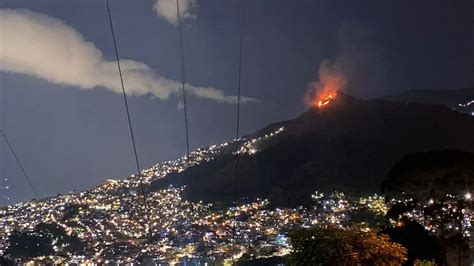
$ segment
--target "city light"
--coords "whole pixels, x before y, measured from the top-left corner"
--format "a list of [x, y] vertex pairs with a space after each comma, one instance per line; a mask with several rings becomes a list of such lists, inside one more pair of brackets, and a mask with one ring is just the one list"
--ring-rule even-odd
[[469, 192], [467, 192], [464, 197], [465, 197], [466, 200], [471, 200], [471, 193]]
[[[40, 262], [46, 259], [62, 264], [71, 263], [134, 263], [141, 257], [153, 258], [153, 263], [176, 263], [189, 261], [212, 264], [217, 261], [224, 262], [234, 261], [245, 254], [254, 258], [264, 258], [289, 254], [292, 247], [287, 233], [294, 228], [308, 228], [312, 226], [336, 226], [340, 228], [349, 228], [354, 225], [352, 218], [353, 213], [361, 210], [368, 211], [375, 216], [383, 217], [393, 204], [411, 202], [411, 198], [386, 201], [384, 197], [376, 194], [363, 197], [354, 197], [341, 192], [324, 193], [316, 191], [310, 197], [314, 203], [309, 206], [299, 206], [292, 208], [271, 208], [271, 202], [266, 199], [255, 200], [240, 204], [234, 207], [220, 207], [214, 204], [188, 201], [182, 197], [187, 187], [168, 187], [155, 191], [150, 191], [147, 196], [147, 209], [143, 205], [143, 196], [140, 192], [140, 183], [149, 184], [170, 174], [184, 171], [188, 167], [212, 160], [221, 153], [229, 151], [229, 145], [237, 144], [234, 154], [245, 156], [255, 156], [264, 141], [283, 132], [284, 128], [280, 128], [259, 138], [237, 139], [227, 143], [198, 149], [190, 153], [189, 160], [185, 157], [172, 161], [167, 161], [157, 164], [137, 175], [121, 180], [110, 179], [93, 189], [49, 198], [39, 201], [33, 200], [0, 208], [0, 256], [4, 255], [9, 246], [8, 237], [15, 231], [32, 232], [37, 225], [43, 223], [53, 223], [64, 229], [67, 234], [77, 236], [87, 247], [85, 254], [71, 254], [61, 257], [39, 257], [34, 260]], [[457, 201], [455, 196], [447, 195], [449, 200], [441, 209], [448, 215], [461, 214], [460, 220], [445, 224], [446, 230], [462, 232], [464, 236], [469, 236], [472, 216], [469, 208], [458, 208], [452, 203]], [[427, 220], [422, 206], [432, 206], [440, 200], [431, 199], [403, 215], [425, 226], [434, 235], [441, 233], [441, 228]], [[471, 200], [471, 193], [462, 196], [467, 200]], [[357, 225], [368, 230], [366, 222]], [[60, 251], [65, 247], [54, 245], [54, 249]], [[401, 221], [392, 221], [395, 225]]]

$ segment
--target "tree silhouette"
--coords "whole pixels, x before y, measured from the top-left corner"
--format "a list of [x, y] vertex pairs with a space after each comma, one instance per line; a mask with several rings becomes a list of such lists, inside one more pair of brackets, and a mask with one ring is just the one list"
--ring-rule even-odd
[[293, 248], [289, 261], [292, 265], [390, 265], [397, 265], [403, 263], [406, 259], [406, 249], [401, 245], [397, 243], [391, 242], [388, 236], [383, 234], [378, 234], [373, 231], [364, 232], [356, 228], [348, 229], [344, 229], [333, 227], [324, 228], [320, 227], [316, 227], [308, 229], [298, 229], [293, 231], [289, 234]]
[[[460, 151], [446, 150], [409, 154], [396, 163], [390, 171], [388, 177], [382, 184], [382, 190], [387, 197], [411, 199], [407, 201], [394, 204], [386, 215], [400, 224], [408, 224], [412, 228], [393, 229], [392, 234], [399, 230], [413, 230], [414, 226], [409, 220], [410, 214], [414, 209], [422, 212], [423, 216], [423, 225], [437, 234], [441, 249], [441, 256], [444, 264], [447, 260], [448, 251], [454, 251], [459, 262], [466, 253], [467, 238], [463, 236], [464, 227], [463, 222], [467, 213], [471, 212], [470, 203], [466, 201], [465, 195], [470, 195], [469, 189], [474, 183], [474, 154]], [[409, 260], [413, 259], [410, 255], [424, 253], [416, 250], [414, 245], [410, 245], [410, 241], [417, 240], [399, 239], [409, 250]]]
[[67, 234], [63, 228], [57, 224], [53, 223], [48, 224], [46, 223], [41, 223], [35, 226], [34, 230], [21, 232], [19, 231], [14, 231], [10, 236], [8, 240], [9, 244], [6, 254], [8, 254], [14, 258], [32, 258], [40, 256], [59, 255], [63, 255], [67, 253], [78, 254], [84, 252], [85, 244], [76, 236]]

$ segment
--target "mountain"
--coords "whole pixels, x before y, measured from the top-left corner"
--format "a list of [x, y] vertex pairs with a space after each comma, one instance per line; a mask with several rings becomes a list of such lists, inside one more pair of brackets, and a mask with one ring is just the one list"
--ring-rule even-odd
[[383, 180], [394, 163], [408, 153], [448, 149], [474, 151], [474, 117], [444, 106], [418, 103], [404, 103], [380, 99], [362, 100], [340, 93], [335, 99], [321, 108], [312, 108], [295, 119], [271, 124], [237, 142], [239, 153], [223, 152], [216, 155], [213, 159], [188, 168], [184, 171], [171, 173], [160, 179], [151, 182], [149, 190], [155, 190], [171, 185], [186, 185], [184, 198], [195, 201], [231, 203], [234, 199], [250, 198], [269, 198], [272, 203], [278, 206], [290, 206], [309, 203], [311, 194], [316, 190], [321, 191], [341, 190], [346, 192], [359, 193], [377, 192]]
[[[384, 188], [390, 190], [406, 185], [411, 188], [412, 184], [422, 186], [421, 192], [432, 190], [430, 178], [435, 177], [435, 185], [450, 193], [463, 180], [467, 187], [473, 184], [464, 176], [472, 177], [474, 118], [445, 106], [414, 103], [409, 104], [382, 100], [362, 100], [340, 93], [336, 98], [326, 97], [317, 108], [312, 108], [295, 119], [271, 124], [253, 134], [232, 141], [195, 150], [189, 156], [159, 163], [125, 179], [117, 180], [112, 179], [90, 190], [73, 192], [44, 199], [27, 201], [0, 208], [0, 254], [8, 254], [17, 259], [48, 258], [60, 263], [77, 263], [81, 260], [116, 263], [139, 261], [145, 264], [183, 261], [192, 264], [203, 258], [203, 262], [227, 262], [245, 253], [256, 258], [279, 256], [290, 253], [287, 230], [315, 224], [348, 226], [354, 217], [353, 211], [384, 209], [391, 205], [383, 203], [383, 197], [373, 194], [387, 176], [389, 181]], [[235, 208], [230, 205], [234, 199], [239, 201]], [[417, 220], [425, 226], [422, 214]], [[350, 195], [367, 192], [371, 195]], [[433, 150], [445, 150], [441, 152], [424, 152]], [[260, 260], [256, 263], [276, 262]]]
[[469, 114], [474, 115], [474, 88], [463, 88], [465, 89], [449, 90], [408, 90], [400, 93], [387, 96], [381, 98], [381, 99], [391, 101], [395, 101], [407, 103], [418, 103], [433, 104], [444, 105], [452, 108], [460, 112]]
[[474, 185], [474, 153], [465, 152], [453, 150], [436, 151], [408, 154], [400, 160], [396, 162], [389, 172], [387, 178], [383, 183], [381, 188], [385, 195], [399, 198], [402, 194], [422, 200], [428, 200], [431, 198], [443, 198], [448, 194], [460, 197], [464, 197]]

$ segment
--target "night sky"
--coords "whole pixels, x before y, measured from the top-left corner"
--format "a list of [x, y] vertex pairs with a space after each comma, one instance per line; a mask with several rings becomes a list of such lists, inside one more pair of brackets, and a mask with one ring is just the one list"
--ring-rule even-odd
[[[306, 109], [303, 98], [312, 81], [317, 81], [321, 62], [327, 62], [345, 74], [348, 80], [347, 92], [358, 97], [371, 98], [411, 89], [454, 89], [474, 86], [474, 54], [473, 1], [400, 1], [246, 0], [242, 66], [242, 94], [249, 101], [241, 105], [241, 133], [250, 133], [272, 122], [296, 117]], [[76, 31], [82, 36], [84, 45], [102, 51], [101, 62], [113, 62], [114, 55], [105, 2], [94, 0], [69, 1], [57, 0], [0, 0], [0, 126], [8, 136], [41, 197], [89, 188], [109, 178], [124, 178], [136, 171], [122, 96], [114, 87], [119, 78], [115, 68], [107, 72], [105, 63], [100, 71], [77, 74], [75, 64], [85, 60], [81, 53], [75, 60], [69, 58], [76, 52], [73, 46], [63, 45], [63, 38], [53, 40], [67, 51], [65, 55], [55, 48], [44, 54], [42, 49], [51, 44], [52, 35], [40, 34], [33, 39], [28, 39], [35, 31], [29, 22], [22, 26], [11, 18], [39, 17], [41, 21], [63, 26], [48, 29]], [[146, 168], [159, 161], [178, 158], [185, 153], [184, 121], [180, 101], [182, 96], [175, 90], [180, 81], [178, 30], [170, 10], [153, 10], [156, 0], [110, 0], [120, 57], [140, 62], [137, 71], [171, 80], [171, 86], [143, 91], [141, 83], [132, 88], [137, 91], [128, 97], [141, 166]], [[184, 38], [187, 82], [197, 87], [213, 87], [219, 90], [218, 98], [190, 93], [187, 100], [191, 149], [228, 140], [234, 138], [236, 105], [232, 99], [237, 90], [238, 72], [240, 0], [182, 0], [185, 17]], [[4, 142], [0, 140], [0, 169], [1, 187], [10, 186], [8, 190], [0, 189], [0, 194], [8, 196], [10, 200], [0, 199], [2, 205], [32, 198], [32, 193]], [[37, 69], [19, 67], [25, 57], [31, 60]], [[59, 68], [53, 68], [56, 56], [66, 58]], [[56, 81], [70, 75], [74, 81]], [[142, 69], [144, 63], [148, 66], [146, 71]], [[125, 72], [125, 85], [127, 90], [127, 76]]]

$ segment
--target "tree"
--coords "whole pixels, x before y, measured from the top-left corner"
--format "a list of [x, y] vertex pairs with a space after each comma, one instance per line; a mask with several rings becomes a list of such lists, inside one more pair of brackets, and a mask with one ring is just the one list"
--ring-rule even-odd
[[25, 232], [15, 231], [11, 234], [8, 240], [10, 245], [5, 253], [14, 258], [31, 258], [40, 256], [61, 255], [68, 253], [76, 254], [81, 253], [84, 251], [85, 246], [77, 236], [73, 235], [68, 235], [62, 227], [54, 223], [49, 224], [41, 223], [35, 226], [34, 230]]
[[13, 261], [6, 257], [2, 256], [0, 256], [0, 265], [5, 266], [12, 266], [16, 264]]
[[[406, 223], [413, 211], [423, 213], [422, 225], [428, 228], [437, 235], [441, 248], [442, 260], [446, 263], [448, 251], [455, 250], [456, 258], [459, 262], [466, 253], [467, 243], [467, 238], [463, 236], [463, 232], [466, 228], [464, 222], [471, 212], [470, 204], [465, 199], [469, 200], [471, 194], [468, 188], [474, 186], [474, 154], [460, 151], [446, 150], [409, 154], [396, 163], [390, 171], [388, 177], [382, 184], [382, 190], [387, 197], [410, 198], [411, 200], [393, 205], [386, 215], [398, 223]], [[409, 254], [415, 252], [409, 247]]]
[[388, 222], [388, 219], [383, 215], [376, 213], [368, 208], [366, 207], [360, 207], [362, 208], [357, 208], [349, 211], [348, 213], [349, 219], [350, 224], [353, 225], [365, 224], [370, 227], [372, 228], [376, 227], [380, 227], [384, 225]]
[[289, 261], [291, 265], [394, 265], [398, 265], [402, 263], [406, 260], [406, 249], [400, 244], [391, 242], [388, 236], [383, 234], [378, 234], [374, 231], [362, 231], [358, 228], [344, 229], [333, 227], [324, 228], [320, 227], [316, 227], [308, 229], [298, 229], [293, 231], [289, 234], [294, 251], [290, 254]]
[[83, 253], [85, 248], [85, 244], [75, 235], [71, 235], [67, 234], [63, 227], [55, 223], [41, 223], [36, 226], [34, 231], [39, 232], [49, 237], [54, 244], [56, 250], [56, 254], [60, 255], [68, 253], [74, 254], [78, 254]]
[[78, 204], [72, 203], [74, 204], [69, 204], [65, 205], [63, 213], [63, 217], [62, 220], [65, 221], [69, 220], [70, 219], [75, 218], [79, 215], [81, 210], [86, 209], [88, 209], [88, 206], [84, 204]]
[[389, 236], [393, 241], [399, 243], [405, 247], [408, 251], [406, 265], [413, 265], [416, 260], [426, 260], [431, 261], [433, 260], [442, 265], [440, 245], [436, 237], [432, 235], [422, 226], [416, 222], [405, 218], [401, 226], [390, 227], [382, 231]]
[[23, 232], [18, 231], [14, 231], [9, 237], [8, 242], [9, 242], [9, 246], [6, 253], [12, 257], [17, 258], [29, 258], [33, 257], [53, 255], [54, 251], [50, 238], [45, 235], [38, 232], [31, 231]]

